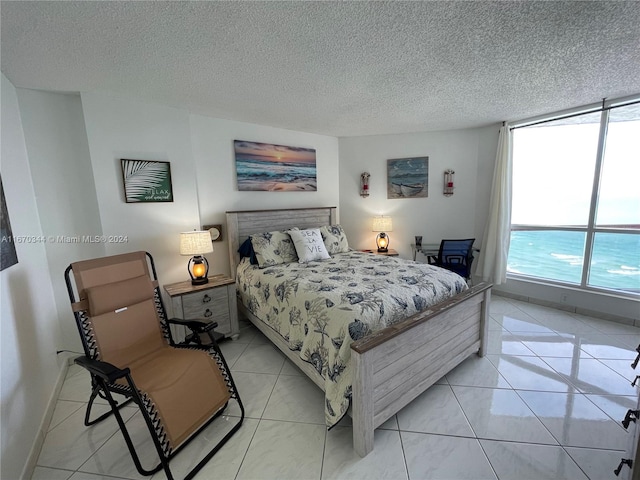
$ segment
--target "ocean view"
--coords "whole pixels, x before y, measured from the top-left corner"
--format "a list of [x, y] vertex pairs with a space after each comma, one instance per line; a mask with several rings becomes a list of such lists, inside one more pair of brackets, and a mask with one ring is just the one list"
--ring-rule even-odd
[[[582, 232], [560, 231], [512, 231], [508, 262], [509, 272], [566, 282], [580, 284], [582, 273], [584, 249], [586, 234]], [[596, 233], [593, 250], [592, 265], [588, 281], [590, 286], [640, 292], [640, 235], [612, 233]]]

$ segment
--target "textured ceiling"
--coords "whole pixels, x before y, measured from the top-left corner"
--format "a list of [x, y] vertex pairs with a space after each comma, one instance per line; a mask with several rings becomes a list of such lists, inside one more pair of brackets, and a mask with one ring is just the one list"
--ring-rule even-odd
[[1, 69], [16, 87], [68, 92], [101, 91], [129, 95], [137, 99], [185, 108], [204, 115], [335, 136], [349, 136], [465, 128], [518, 119], [640, 92], [640, 2], [327, 2], [110, 2], [1, 2]]

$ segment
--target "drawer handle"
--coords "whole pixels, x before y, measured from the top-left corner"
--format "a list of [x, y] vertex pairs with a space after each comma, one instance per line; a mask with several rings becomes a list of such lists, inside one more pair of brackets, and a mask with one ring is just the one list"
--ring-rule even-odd
[[634, 424], [639, 417], [640, 419], [640, 412], [639, 410], [635, 410], [629, 409], [627, 413], [621, 423], [625, 429], [628, 429], [630, 422], [634, 422]]
[[632, 468], [634, 462], [630, 459], [625, 459], [623, 458], [618, 466], [614, 471], [614, 474], [618, 477], [622, 469], [625, 464]]
[[632, 364], [631, 362], [631, 366], [634, 370], [637, 367], [638, 363], [640, 360], [640, 343], [636, 349], [636, 352], [638, 352], [638, 354]]
[[202, 303], [207, 303], [211, 301], [211, 297], [207, 294], [205, 294], [202, 301], [204, 302]]
[[204, 317], [207, 318], [211, 317], [214, 314], [208, 309], [207, 308], [204, 314]]

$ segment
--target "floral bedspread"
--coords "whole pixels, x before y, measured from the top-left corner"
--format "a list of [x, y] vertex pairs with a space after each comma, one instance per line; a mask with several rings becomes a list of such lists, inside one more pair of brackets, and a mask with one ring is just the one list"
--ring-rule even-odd
[[351, 381], [350, 344], [369, 333], [389, 326], [467, 289], [465, 280], [453, 272], [429, 265], [387, 256], [355, 251], [335, 255], [330, 259], [301, 264], [294, 262], [261, 269], [244, 259], [238, 267], [237, 285], [241, 300], [247, 309], [269, 325], [287, 341], [290, 349], [298, 352], [301, 359], [312, 364], [325, 380], [325, 416], [328, 427], [335, 425], [348, 410], [352, 392]]

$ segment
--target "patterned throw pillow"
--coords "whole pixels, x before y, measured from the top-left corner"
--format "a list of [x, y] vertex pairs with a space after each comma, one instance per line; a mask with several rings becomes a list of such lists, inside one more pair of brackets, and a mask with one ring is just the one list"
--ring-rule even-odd
[[333, 225], [331, 226], [322, 226], [320, 230], [323, 240], [329, 254], [333, 255], [334, 254], [348, 252], [349, 248], [347, 237], [341, 225]]
[[295, 247], [290, 236], [287, 232], [279, 231], [272, 231], [259, 234], [255, 234], [251, 236], [251, 242], [260, 268], [263, 268], [276, 265], [298, 261]]
[[299, 263], [306, 263], [315, 260], [327, 259], [331, 258], [322, 239], [319, 227], [315, 229], [299, 230], [291, 230], [289, 233], [294, 243], [297, 254], [299, 259]]

